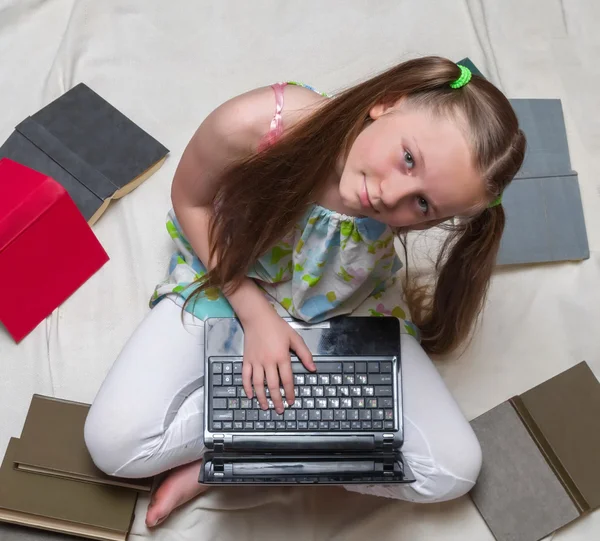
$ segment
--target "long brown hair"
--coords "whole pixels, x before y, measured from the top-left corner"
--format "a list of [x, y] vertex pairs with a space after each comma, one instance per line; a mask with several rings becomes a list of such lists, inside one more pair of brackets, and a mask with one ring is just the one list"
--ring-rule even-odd
[[[250, 267], [291, 229], [310, 204], [316, 202], [340, 155], [345, 155], [364, 126], [372, 107], [378, 104], [392, 105], [403, 97], [409, 105], [430, 108], [438, 114], [457, 116], [464, 120], [476, 167], [483, 177], [491, 199], [501, 194], [521, 166], [525, 149], [525, 139], [513, 110], [505, 96], [488, 81], [475, 75], [467, 85], [454, 90], [448, 85], [459, 77], [460, 71], [455, 63], [441, 57], [427, 57], [407, 61], [340, 93], [291, 129], [271, 146], [234, 164], [223, 173], [214, 200], [214, 213], [209, 230], [210, 258], [218, 257], [216, 265], [201, 281], [188, 301], [207, 287], [217, 287], [228, 293], [238, 288]], [[430, 353], [444, 353], [452, 350], [468, 336], [482, 307], [504, 227], [504, 213], [501, 205], [483, 211], [474, 218], [462, 221], [450, 234], [437, 262], [437, 277], [432, 289], [407, 283], [405, 293], [413, 321], [421, 331], [423, 348]]]

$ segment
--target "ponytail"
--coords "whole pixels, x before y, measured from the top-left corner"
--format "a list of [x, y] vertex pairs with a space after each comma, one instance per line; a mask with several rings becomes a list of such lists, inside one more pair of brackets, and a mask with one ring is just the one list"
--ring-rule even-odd
[[452, 229], [441, 250], [435, 267], [437, 276], [433, 294], [427, 306], [423, 303], [427, 296], [423, 287], [418, 287], [413, 283], [406, 283], [405, 293], [414, 323], [421, 331], [423, 348], [430, 354], [442, 354], [453, 350], [470, 335], [483, 306], [497, 255], [505, 223], [503, 206], [499, 205], [492, 208], [488, 208], [471, 220]]

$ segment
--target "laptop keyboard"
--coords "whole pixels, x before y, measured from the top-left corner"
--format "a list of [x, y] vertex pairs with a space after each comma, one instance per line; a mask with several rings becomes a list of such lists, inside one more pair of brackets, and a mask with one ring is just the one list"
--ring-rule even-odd
[[[393, 430], [395, 426], [396, 412], [394, 401], [393, 365], [391, 361], [377, 361], [335, 362], [315, 360], [317, 372], [311, 373], [298, 361], [292, 361], [295, 401], [290, 407], [284, 399], [285, 411], [281, 414], [276, 413], [272, 400], [268, 398], [269, 409], [262, 411], [256, 398], [248, 399], [242, 385], [242, 362], [211, 362], [211, 406], [209, 417], [211, 430], [276, 432], [281, 431], [362, 431]], [[269, 389], [264, 390], [269, 397]], [[285, 396], [283, 387], [280, 392]]]

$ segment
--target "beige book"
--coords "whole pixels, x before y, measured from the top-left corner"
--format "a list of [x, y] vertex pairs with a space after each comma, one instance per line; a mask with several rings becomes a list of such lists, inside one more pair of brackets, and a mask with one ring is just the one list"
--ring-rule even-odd
[[133, 520], [138, 492], [113, 486], [106, 486], [20, 471], [14, 467], [14, 461], [20, 441], [13, 437], [9, 443], [0, 471], [0, 521], [46, 530], [59, 532], [102, 541], [125, 541]]
[[106, 475], [95, 466], [84, 442], [84, 425], [90, 406], [86, 404], [34, 394], [32, 398], [21, 436], [19, 448], [15, 456], [16, 467], [21, 470], [93, 483], [119, 486], [148, 493], [152, 486], [152, 479], [130, 479]]

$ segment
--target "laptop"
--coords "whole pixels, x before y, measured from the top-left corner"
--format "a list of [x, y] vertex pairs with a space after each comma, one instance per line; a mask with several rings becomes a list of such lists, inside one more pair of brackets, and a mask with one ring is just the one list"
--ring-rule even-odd
[[284, 399], [284, 414], [277, 414], [270, 397], [268, 410], [262, 410], [255, 398], [248, 398], [242, 386], [243, 328], [237, 318], [210, 318], [205, 321], [205, 366], [204, 437], [206, 448], [198, 482], [211, 485], [380, 484], [412, 483], [415, 479], [402, 454], [403, 428], [400, 350], [400, 323], [396, 317], [351, 317], [341, 316], [322, 323], [308, 324], [288, 318], [284, 319], [302, 336], [318, 369], [310, 373], [291, 352], [295, 399], [291, 407]]

